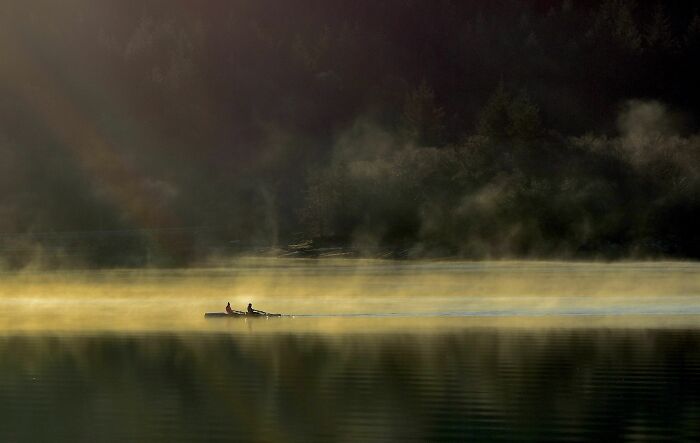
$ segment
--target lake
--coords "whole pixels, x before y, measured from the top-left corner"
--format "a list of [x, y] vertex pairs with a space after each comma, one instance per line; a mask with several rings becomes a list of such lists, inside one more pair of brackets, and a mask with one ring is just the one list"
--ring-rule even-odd
[[[31, 271], [1, 274], [0, 293], [0, 441], [312, 441], [615, 440], [700, 440], [700, 266], [693, 263], [417, 262], [339, 260], [245, 259], [210, 268], [187, 270]], [[227, 301], [240, 310], [250, 301], [256, 307], [295, 315], [276, 319], [203, 319], [204, 311], [222, 311]]]

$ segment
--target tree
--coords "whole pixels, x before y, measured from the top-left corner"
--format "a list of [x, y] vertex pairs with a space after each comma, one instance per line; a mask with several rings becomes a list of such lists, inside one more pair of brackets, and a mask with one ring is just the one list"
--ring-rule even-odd
[[633, 0], [608, 0], [602, 4], [595, 17], [594, 23], [589, 35], [595, 38], [602, 38], [605, 40], [609, 40], [621, 48], [633, 53], [637, 52], [641, 49], [642, 41], [642, 37], [634, 17], [634, 12], [637, 3]]
[[501, 81], [481, 111], [478, 118], [477, 129], [478, 134], [496, 140], [509, 137], [507, 130], [510, 121], [509, 114], [509, 110], [511, 98], [502, 81]]
[[700, 15], [696, 12], [690, 22], [686, 31], [685, 40], [686, 46], [691, 49], [700, 47]]
[[676, 48], [678, 44], [673, 34], [671, 27], [670, 19], [660, 3], [656, 6], [646, 33], [645, 38], [647, 45], [650, 48], [661, 50], [671, 50]]
[[402, 114], [403, 126], [409, 137], [421, 146], [437, 146], [442, 143], [445, 129], [444, 120], [444, 109], [436, 104], [435, 93], [424, 79], [417, 88], [409, 92], [406, 97]]
[[486, 136], [495, 141], [513, 140], [520, 141], [529, 141], [541, 135], [541, 124], [539, 114], [539, 108], [529, 98], [525, 92], [515, 96], [509, 92], [501, 82], [480, 113], [477, 128], [477, 133], [482, 136]]

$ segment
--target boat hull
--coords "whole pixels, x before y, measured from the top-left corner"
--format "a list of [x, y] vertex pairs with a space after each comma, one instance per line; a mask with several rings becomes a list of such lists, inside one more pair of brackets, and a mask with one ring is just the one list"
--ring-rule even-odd
[[204, 314], [205, 318], [228, 318], [241, 317], [245, 317], [245, 314], [230, 314], [223, 312], [208, 312]]
[[223, 312], [208, 312], [204, 314], [205, 318], [258, 318], [279, 317], [283, 314], [252, 314], [240, 313], [242, 314], [234, 313], [230, 314]]

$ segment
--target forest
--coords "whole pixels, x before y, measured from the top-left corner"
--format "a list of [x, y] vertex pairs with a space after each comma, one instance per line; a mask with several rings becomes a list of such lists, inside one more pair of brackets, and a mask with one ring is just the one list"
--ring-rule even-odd
[[332, 255], [403, 258], [548, 259], [700, 258], [700, 87], [700, 10], [684, 2], [535, 0], [531, 1], [370, 0], [248, 0], [216, 1], [10, 0], [3, 3], [0, 19], [0, 269], [73, 266], [110, 267], [191, 265], [243, 253], [267, 253], [302, 257]]

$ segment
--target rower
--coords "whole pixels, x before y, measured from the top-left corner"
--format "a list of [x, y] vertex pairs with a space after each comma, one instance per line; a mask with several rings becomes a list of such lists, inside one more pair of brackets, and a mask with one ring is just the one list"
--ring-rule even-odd
[[226, 310], [227, 314], [233, 314], [233, 311], [230, 305], [230, 301], [226, 306]]
[[249, 303], [247, 309], [248, 314], [249, 314], [253, 315], [257, 313], [255, 311], [252, 307], [252, 303]]

